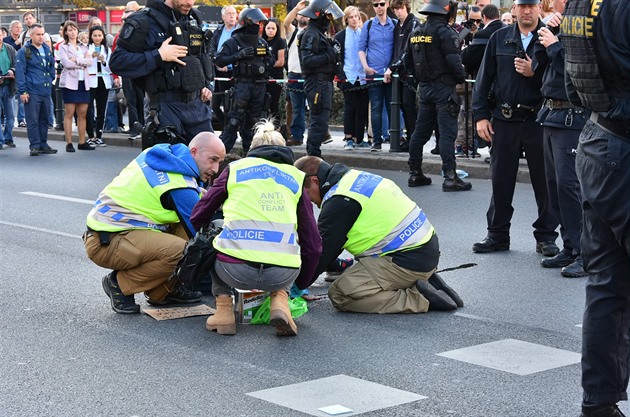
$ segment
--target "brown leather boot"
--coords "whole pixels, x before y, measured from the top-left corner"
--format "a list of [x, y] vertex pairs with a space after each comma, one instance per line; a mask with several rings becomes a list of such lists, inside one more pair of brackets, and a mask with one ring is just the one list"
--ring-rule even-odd
[[232, 297], [229, 295], [220, 295], [216, 297], [216, 313], [208, 318], [206, 322], [206, 329], [212, 331], [217, 331], [218, 334], [227, 335], [232, 335], [236, 334], [236, 324]]
[[291, 314], [288, 303], [288, 293], [283, 290], [271, 293], [270, 320], [270, 324], [276, 328], [276, 336], [297, 336], [297, 326], [293, 320]]

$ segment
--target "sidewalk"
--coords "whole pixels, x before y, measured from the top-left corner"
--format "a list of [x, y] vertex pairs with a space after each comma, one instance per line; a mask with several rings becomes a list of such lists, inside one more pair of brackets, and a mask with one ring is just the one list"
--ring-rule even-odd
[[[376, 169], [402, 171], [408, 171], [407, 161], [408, 153], [397, 153], [389, 152], [389, 144], [384, 142], [382, 152], [370, 152], [368, 148], [364, 150], [346, 150], [342, 148], [345, 144], [343, 132], [339, 127], [331, 126], [332, 142], [322, 146], [322, 156], [328, 163], [343, 163], [352, 168], [371, 170]], [[489, 156], [488, 147], [479, 150], [481, 158], [457, 158], [457, 169], [465, 171], [470, 178], [483, 179], [490, 179], [490, 173], [489, 164], [483, 161]], [[426, 174], [439, 175], [441, 171], [441, 160], [439, 155], [432, 155], [429, 151], [435, 147], [434, 137], [424, 146], [423, 170]], [[102, 140], [109, 146], [127, 146], [141, 148], [141, 140], [133, 141], [129, 140], [127, 135], [114, 133], [103, 133]], [[529, 174], [526, 163], [522, 159], [517, 178], [517, 182], [530, 183]], [[63, 132], [49, 128], [49, 141], [65, 141]], [[292, 147], [296, 159], [306, 154], [305, 145]], [[13, 133], [15, 137], [27, 138], [26, 128], [15, 127]], [[78, 143], [75, 125], [73, 135], [73, 143]], [[107, 148], [97, 148], [97, 152], [105, 152]], [[64, 151], [63, 147], [57, 146], [60, 152]], [[235, 148], [239, 148], [241, 142], [237, 142]]]

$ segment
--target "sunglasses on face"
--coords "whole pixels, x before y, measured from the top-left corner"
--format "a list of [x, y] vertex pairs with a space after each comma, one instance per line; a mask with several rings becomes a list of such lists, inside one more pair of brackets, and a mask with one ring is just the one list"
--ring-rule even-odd
[[385, 7], [386, 3], [387, 2], [381, 2], [377, 3], [373, 3], [373, 7], [375, 7], [375, 8], [380, 6], [381, 7]]
[[471, 21], [479, 25], [480, 24], [482, 23], [482, 20], [480, 19], [472, 19]]

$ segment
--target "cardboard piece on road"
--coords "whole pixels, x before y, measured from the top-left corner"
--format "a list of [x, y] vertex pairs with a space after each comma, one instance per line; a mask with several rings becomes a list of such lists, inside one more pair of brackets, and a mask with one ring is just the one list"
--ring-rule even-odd
[[216, 310], [204, 304], [199, 305], [183, 307], [166, 307], [158, 308], [160, 307], [143, 308], [142, 311], [146, 314], [159, 321], [183, 318], [197, 316], [210, 315], [215, 314]]

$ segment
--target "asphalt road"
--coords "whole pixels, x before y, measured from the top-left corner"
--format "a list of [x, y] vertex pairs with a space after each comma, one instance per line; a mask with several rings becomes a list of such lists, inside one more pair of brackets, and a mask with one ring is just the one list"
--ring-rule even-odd
[[[581, 397], [579, 356], [585, 279], [562, 279], [558, 271], [540, 268], [531, 226], [536, 210], [530, 184], [517, 184], [510, 252], [483, 255], [471, 253], [471, 244], [485, 236], [485, 213], [491, 192], [488, 180], [474, 180], [471, 193], [442, 193], [438, 176], [431, 187], [407, 189], [405, 172], [375, 171], [397, 182], [424, 209], [439, 234], [442, 253], [440, 269], [472, 263], [476, 266], [442, 273], [446, 281], [458, 290], [467, 305], [454, 313], [430, 313], [418, 315], [362, 315], [336, 312], [326, 299], [309, 303], [310, 312], [298, 319], [299, 335], [294, 338], [277, 338], [269, 326], [239, 326], [237, 336], [225, 337], [204, 330], [205, 316], [159, 322], [146, 315], [124, 316], [112, 312], [99, 280], [107, 272], [91, 263], [86, 257], [80, 236], [85, 229], [85, 217], [100, 190], [139, 152], [139, 148], [111, 147], [69, 154], [60, 147], [59, 154], [28, 157], [26, 139], [16, 139], [19, 148], [0, 151], [0, 261], [2, 265], [0, 324], [0, 416], [327, 416], [316, 408], [338, 404], [354, 411], [339, 415], [389, 416], [578, 416]], [[311, 291], [325, 295], [327, 284], [320, 278]]]

